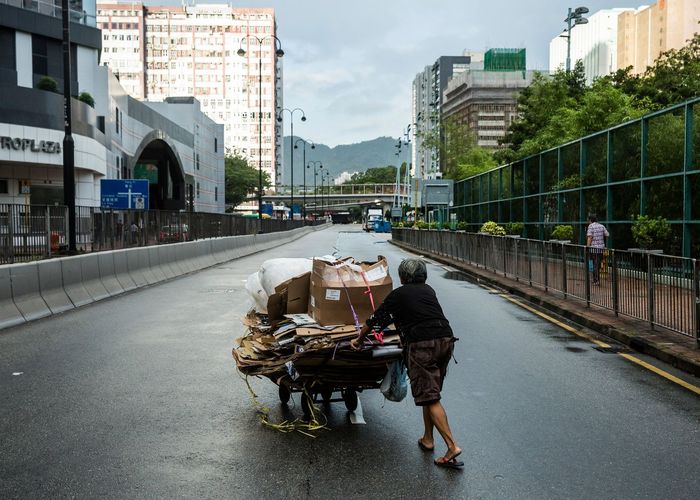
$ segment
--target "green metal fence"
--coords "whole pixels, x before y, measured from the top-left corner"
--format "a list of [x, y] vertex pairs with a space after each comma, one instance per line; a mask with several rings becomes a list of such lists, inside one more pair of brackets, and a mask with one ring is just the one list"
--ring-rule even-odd
[[525, 226], [524, 237], [546, 240], [556, 224], [574, 225], [575, 241], [584, 243], [587, 214], [595, 212], [611, 233], [610, 246], [617, 248], [636, 247], [631, 232], [632, 221], [635, 215], [661, 216], [667, 219], [673, 231], [664, 249], [667, 253], [689, 257], [700, 257], [700, 122], [700, 98], [696, 98], [591, 135], [455, 183], [454, 204], [459, 219], [468, 223], [470, 231], [477, 231], [483, 222], [490, 220], [503, 224], [521, 221]]

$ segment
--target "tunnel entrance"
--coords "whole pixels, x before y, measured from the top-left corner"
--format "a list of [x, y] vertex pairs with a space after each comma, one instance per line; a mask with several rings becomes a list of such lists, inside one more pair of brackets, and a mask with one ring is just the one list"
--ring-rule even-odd
[[162, 138], [147, 138], [143, 140], [135, 158], [132, 171], [134, 179], [144, 179], [149, 181], [149, 208], [164, 210], [181, 210], [186, 208], [186, 186], [185, 177], [182, 165], [176, 151]]

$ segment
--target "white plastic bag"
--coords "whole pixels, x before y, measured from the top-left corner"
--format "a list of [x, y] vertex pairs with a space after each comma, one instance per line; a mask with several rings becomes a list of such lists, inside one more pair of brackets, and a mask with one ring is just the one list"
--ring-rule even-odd
[[408, 388], [408, 378], [406, 369], [402, 360], [396, 360], [389, 365], [387, 373], [381, 383], [380, 389], [385, 398], [391, 401], [400, 402], [406, 397]]
[[267, 314], [267, 309], [268, 295], [263, 288], [260, 281], [259, 273], [257, 272], [251, 274], [246, 281], [246, 289], [253, 303], [254, 309], [261, 314]]
[[260, 277], [260, 282], [265, 293], [269, 296], [275, 293], [275, 288], [282, 283], [292, 278], [311, 271], [313, 260], [306, 258], [277, 258], [264, 261], [259, 271]]

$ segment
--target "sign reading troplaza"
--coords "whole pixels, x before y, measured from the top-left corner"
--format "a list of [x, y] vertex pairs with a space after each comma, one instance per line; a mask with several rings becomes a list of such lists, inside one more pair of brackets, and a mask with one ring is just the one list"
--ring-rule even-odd
[[60, 142], [30, 139], [4, 136], [0, 136], [0, 149], [8, 149], [6, 150], [41, 152], [51, 154], [57, 154], [61, 153], [61, 146]]

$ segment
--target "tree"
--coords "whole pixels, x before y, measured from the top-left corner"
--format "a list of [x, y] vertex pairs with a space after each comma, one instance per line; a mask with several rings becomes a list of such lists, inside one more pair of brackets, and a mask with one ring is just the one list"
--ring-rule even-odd
[[440, 126], [423, 135], [425, 147], [438, 151], [444, 177], [456, 180], [463, 179], [491, 169], [497, 165], [490, 152], [484, 148], [478, 146], [475, 135], [468, 126], [460, 121], [455, 116], [441, 120]]
[[[249, 194], [257, 192], [259, 179], [259, 173], [257, 168], [251, 167], [246, 159], [238, 155], [226, 155], [225, 160], [225, 203], [233, 207], [239, 205]], [[269, 174], [263, 171], [263, 190], [271, 185]]]
[[[389, 165], [384, 167], [376, 167], [367, 169], [365, 172], [359, 172], [352, 175], [349, 181], [345, 182], [345, 184], [392, 184], [396, 182], [396, 167], [392, 165]], [[401, 180], [405, 174], [406, 164], [402, 163], [400, 170]]]

